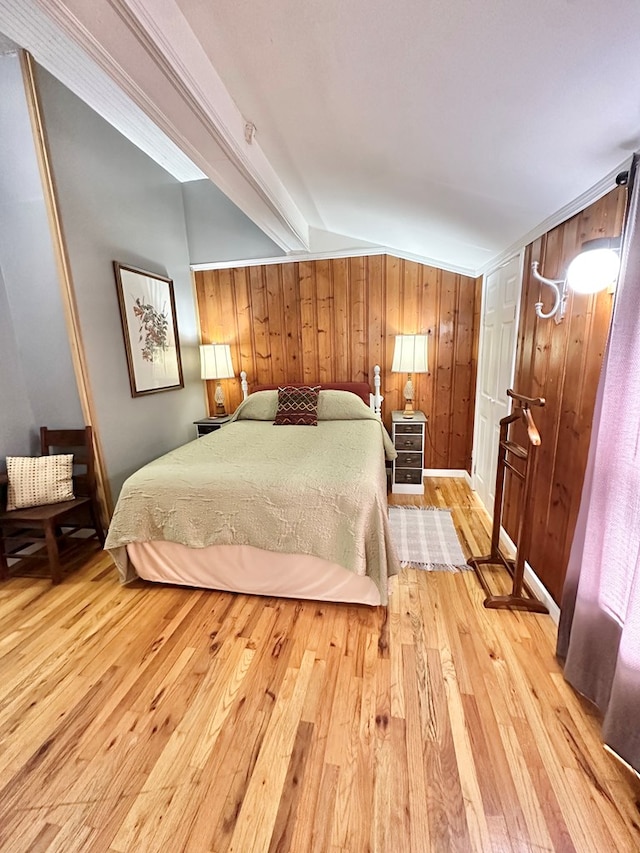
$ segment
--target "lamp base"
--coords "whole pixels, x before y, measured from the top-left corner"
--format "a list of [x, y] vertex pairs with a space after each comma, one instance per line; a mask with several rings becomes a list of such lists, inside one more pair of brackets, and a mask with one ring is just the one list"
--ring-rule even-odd
[[408, 375], [408, 380], [404, 388], [403, 393], [405, 400], [405, 408], [403, 414], [403, 418], [410, 419], [414, 417], [415, 413], [413, 406], [414, 390], [410, 372]]
[[219, 381], [215, 389], [214, 399], [216, 404], [215, 409], [215, 416], [218, 417], [226, 415], [226, 411], [224, 401], [224, 395], [222, 387]]

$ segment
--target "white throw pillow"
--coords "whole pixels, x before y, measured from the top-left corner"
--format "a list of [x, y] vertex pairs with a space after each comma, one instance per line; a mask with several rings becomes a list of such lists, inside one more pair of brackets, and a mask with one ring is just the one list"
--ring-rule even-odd
[[62, 502], [74, 499], [72, 478], [73, 468], [73, 454], [61, 454], [38, 457], [6, 457], [8, 484], [7, 511]]

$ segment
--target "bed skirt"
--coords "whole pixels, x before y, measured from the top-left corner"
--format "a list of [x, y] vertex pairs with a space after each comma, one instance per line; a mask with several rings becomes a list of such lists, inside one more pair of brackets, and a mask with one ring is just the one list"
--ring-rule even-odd
[[257, 595], [364, 604], [375, 607], [381, 604], [380, 593], [372, 578], [357, 575], [336, 564], [312, 555], [275, 553], [248, 545], [213, 545], [195, 549], [170, 541], [131, 542], [126, 546], [128, 555], [139, 577], [151, 581]]

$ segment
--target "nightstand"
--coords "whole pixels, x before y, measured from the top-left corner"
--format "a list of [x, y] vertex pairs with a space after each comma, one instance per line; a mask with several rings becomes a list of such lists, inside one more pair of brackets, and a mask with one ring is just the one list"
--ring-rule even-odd
[[230, 421], [232, 415], [225, 415], [217, 417], [208, 417], [192, 422], [196, 425], [198, 438], [217, 430]]
[[423, 474], [426, 427], [426, 415], [420, 411], [416, 411], [412, 419], [404, 418], [402, 411], [392, 411], [392, 441], [398, 453], [397, 458], [393, 461], [392, 482], [392, 493], [405, 494], [424, 494]]

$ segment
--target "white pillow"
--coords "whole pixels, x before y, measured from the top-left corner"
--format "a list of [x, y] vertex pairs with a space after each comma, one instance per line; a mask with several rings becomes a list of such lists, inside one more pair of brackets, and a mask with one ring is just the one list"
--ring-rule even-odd
[[[348, 391], [328, 389], [319, 391], [318, 404], [318, 420], [336, 420], [373, 419], [377, 417], [358, 395]], [[246, 419], [272, 421], [275, 419], [278, 406], [278, 390], [273, 390], [256, 391], [240, 404], [233, 416], [232, 420]]]
[[358, 395], [346, 390], [327, 389], [320, 392], [318, 406], [318, 420], [344, 420], [377, 419], [373, 412]]
[[278, 390], [265, 390], [255, 392], [249, 395], [239, 406], [233, 416], [233, 420], [241, 420], [243, 419], [273, 421], [276, 415], [278, 404]]
[[7, 511], [56, 503], [74, 499], [72, 478], [73, 468], [73, 454], [61, 454], [38, 457], [6, 457], [8, 484]]

